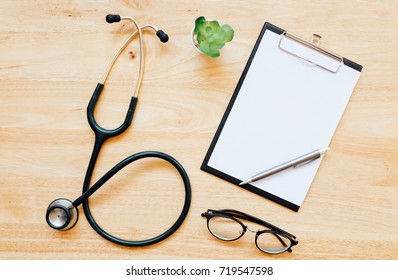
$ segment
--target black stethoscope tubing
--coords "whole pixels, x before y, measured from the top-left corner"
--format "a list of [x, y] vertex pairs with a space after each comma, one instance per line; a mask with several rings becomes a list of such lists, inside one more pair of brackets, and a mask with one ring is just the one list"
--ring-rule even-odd
[[[143, 57], [142, 36], [141, 29], [137, 24], [134, 19], [117, 15], [107, 15], [106, 20], [110, 23], [117, 22], [123, 19], [131, 20], [137, 26], [137, 31], [132, 34], [116, 55], [108, 68], [105, 72], [102, 82], [98, 83], [87, 107], [87, 116], [89, 124], [95, 134], [95, 140], [93, 149], [85, 176], [82, 191], [82, 195], [73, 202], [69, 200], [61, 198], [52, 202], [47, 209], [46, 218], [48, 224], [55, 229], [62, 230], [67, 230], [74, 226], [78, 219], [78, 214], [77, 207], [82, 203], [86, 218], [91, 226], [99, 235], [112, 242], [121, 245], [134, 247], [145, 246], [153, 244], [163, 240], [168, 237], [178, 229], [183, 222], [187, 215], [190, 207], [192, 193], [189, 178], [182, 165], [175, 159], [169, 155], [158, 151], [146, 151], [137, 153], [130, 156], [121, 161], [117, 164], [90, 187], [93, 172], [99, 153], [104, 142], [109, 138], [114, 137], [122, 133], [131, 125], [138, 98], [135, 96], [138, 92], [142, 77]], [[118, 172], [131, 163], [144, 158], [156, 158], [164, 160], [171, 164], [179, 173], [183, 181], [185, 190], [185, 201], [181, 212], [178, 218], [170, 228], [158, 236], [149, 239], [136, 241], [122, 239], [112, 235], [101, 228], [95, 220], [90, 209], [88, 198]], [[96, 121], [94, 115], [95, 106], [102, 91], [108, 74], [119, 54], [127, 45], [136, 34], [139, 34], [140, 44], [140, 72], [134, 96], [131, 99], [125, 119], [121, 125], [114, 129], [106, 129], [100, 126]], [[157, 35], [162, 42], [167, 42], [168, 36], [161, 30], [157, 30], [154, 26], [148, 25], [144, 27], [149, 27], [155, 30]], [[60, 224], [55, 224], [50, 216], [54, 214], [57, 219], [64, 218]]]
[[[122, 125], [115, 129], [109, 130], [99, 126], [94, 117], [94, 109], [104, 85], [99, 83], [98, 84], [88, 105], [87, 110], [87, 116], [89, 124], [95, 134], [95, 143], [83, 184], [82, 195], [71, 204], [76, 207], [82, 204], [86, 218], [93, 229], [101, 236], [110, 241], [120, 245], [136, 247], [150, 245], [158, 242], [166, 238], [176, 231], [183, 222], [189, 210], [191, 199], [191, 188], [189, 178], [186, 172], [180, 163], [168, 154], [156, 151], [147, 151], [134, 154], [126, 158], [117, 164], [102, 177], [90, 188], [90, 183], [96, 161], [101, 148], [106, 139], [119, 135], [123, 132], [130, 126], [138, 99], [136, 97], [132, 97], [126, 117]], [[176, 222], [167, 230], [158, 236], [146, 240], [134, 241], [121, 239], [110, 234], [100, 227], [91, 213], [88, 198], [91, 195], [97, 190], [119, 171], [134, 161], [148, 157], [157, 158], [167, 161], [175, 167], [179, 173], [183, 181], [185, 189], [185, 200], [183, 208]]]
[[[160, 235], [150, 239], [138, 241], [125, 240], [114, 236], [108, 233], [99, 226], [94, 219], [91, 213], [88, 200], [87, 199], [83, 201], [83, 207], [86, 218], [93, 229], [99, 234], [106, 239], [117, 244], [126, 246], [137, 247], [150, 245], [161, 241], [169, 236], [176, 231], [183, 222], [188, 212], [190, 206], [191, 194], [190, 183], [187, 175], [183, 168], [175, 159], [168, 155], [157, 151], [147, 151], [143, 152], [137, 153], [128, 157], [119, 163], [104, 175], [96, 184], [101, 185], [104, 183], [125, 166], [137, 160], [149, 157], [159, 158], [169, 162], [178, 170], [183, 180], [185, 188], [185, 200], [183, 208], [178, 218], [172, 226], [166, 231]], [[84, 184], [82, 192], [86, 192], [88, 189], [88, 185]], [[86, 178], [91, 177], [91, 174], [87, 173]]]

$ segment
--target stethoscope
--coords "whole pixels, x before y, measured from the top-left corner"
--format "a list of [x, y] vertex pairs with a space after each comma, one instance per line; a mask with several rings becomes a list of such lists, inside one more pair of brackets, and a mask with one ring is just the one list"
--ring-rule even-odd
[[[129, 20], [134, 23], [136, 30], [126, 41], [119, 50], [109, 64], [102, 77], [95, 89], [87, 108], [87, 116], [89, 124], [95, 134], [95, 143], [86, 173], [83, 185], [82, 195], [73, 201], [63, 198], [56, 199], [48, 206], [46, 214], [46, 220], [49, 226], [58, 230], [66, 230], [70, 229], [77, 223], [79, 214], [77, 207], [81, 204], [83, 204], [84, 213], [89, 223], [96, 232], [109, 241], [126, 246], [144, 246], [153, 244], [163, 240], [176, 231], [183, 222], [189, 210], [191, 199], [191, 188], [188, 176], [181, 164], [171, 156], [161, 152], [151, 151], [140, 152], [126, 158], [117, 164], [95, 183], [90, 188], [90, 183], [95, 164], [102, 145], [107, 139], [118, 135], [125, 131], [131, 124], [143, 75], [144, 61], [144, 55], [142, 30], [148, 28], [154, 30], [159, 38], [164, 43], [168, 41], [168, 35], [152, 25], [146, 25], [140, 28], [137, 23], [133, 18], [116, 15], [107, 15], [105, 20], [109, 23], [118, 22], [122, 20]], [[182, 211], [173, 225], [163, 233], [155, 237], [149, 239], [136, 241], [121, 239], [108, 233], [99, 226], [92, 216], [89, 205], [88, 198], [113, 176], [124, 167], [133, 162], [145, 158], [156, 158], [164, 160], [168, 162], [177, 169], [183, 181], [185, 189], [185, 200]], [[98, 99], [102, 91], [107, 78], [115, 62], [121, 53], [137, 34], [138, 33], [140, 49], [140, 61], [139, 72], [137, 82], [124, 122], [117, 128], [109, 130], [103, 128], [96, 123], [94, 116], [94, 109]]]

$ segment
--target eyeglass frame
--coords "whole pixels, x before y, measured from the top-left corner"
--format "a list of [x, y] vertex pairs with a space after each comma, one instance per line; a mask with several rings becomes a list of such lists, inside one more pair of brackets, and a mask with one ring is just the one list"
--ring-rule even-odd
[[[253, 216], [237, 210], [229, 209], [224, 209], [218, 210], [208, 209], [207, 212], [201, 214], [202, 217], [206, 217], [207, 221], [207, 227], [210, 233], [215, 237], [220, 240], [225, 241], [235, 241], [241, 238], [245, 234], [247, 230], [251, 231], [248, 226], [241, 222], [238, 218], [252, 222], [261, 225], [271, 230], [259, 230], [256, 232], [255, 241], [256, 247], [262, 252], [269, 254], [279, 254], [283, 253], [287, 251], [292, 253], [292, 247], [298, 244], [298, 242], [293, 234], [287, 232], [272, 224]], [[209, 222], [213, 217], [222, 217], [234, 220], [235, 221], [242, 226], [242, 230], [241, 234], [237, 238], [231, 239], [224, 239], [217, 235], [210, 229]], [[257, 242], [259, 236], [265, 233], [273, 233], [279, 240], [283, 245], [287, 245], [285, 243], [279, 236], [280, 235], [290, 240], [290, 245], [285, 247], [287, 248], [282, 251], [273, 253], [260, 248]]]

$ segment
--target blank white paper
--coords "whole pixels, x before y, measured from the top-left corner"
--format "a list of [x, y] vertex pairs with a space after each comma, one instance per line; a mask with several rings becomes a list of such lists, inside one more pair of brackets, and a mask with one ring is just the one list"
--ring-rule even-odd
[[[269, 30], [266, 30], [232, 108], [208, 162], [208, 166], [241, 180], [245, 180], [260, 172], [317, 149], [328, 147], [337, 126], [359, 77], [361, 73], [343, 64], [336, 73], [334, 73], [305, 61], [282, 50], [278, 47], [281, 36]], [[250, 184], [296, 205], [301, 206], [322, 160], [318, 160], [311, 163], [297, 168], [291, 168]], [[317, 52], [313, 51], [316, 57]]]

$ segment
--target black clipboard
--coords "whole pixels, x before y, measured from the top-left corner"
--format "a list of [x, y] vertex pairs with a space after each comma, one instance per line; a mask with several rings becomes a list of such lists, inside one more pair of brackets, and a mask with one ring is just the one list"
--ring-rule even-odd
[[[266, 22], [263, 27], [260, 33], [253, 49], [240, 78], [230, 101], [228, 105], [212, 141], [201, 166], [201, 170], [205, 171], [216, 176], [234, 184], [238, 186], [242, 181], [244, 179], [239, 179], [216, 168], [211, 167], [209, 164], [209, 160], [223, 130], [224, 126], [227, 121], [231, 111], [240, 92], [242, 85], [244, 82], [247, 74], [255, 57], [260, 44], [267, 30], [282, 36], [289, 34], [284, 30], [276, 26]], [[257, 187], [250, 184], [240, 186], [241, 187], [275, 202], [295, 211], [298, 211], [301, 205], [297, 204], [272, 193]], [[362, 66], [354, 62], [343, 57], [338, 57], [341, 61], [341, 63], [359, 72], [362, 72]], [[312, 43], [310, 47], [315, 47]]]

